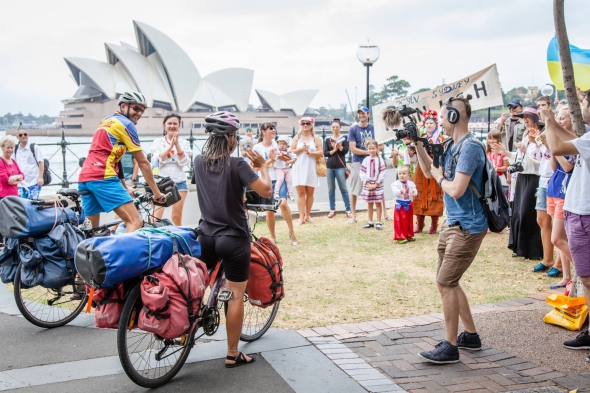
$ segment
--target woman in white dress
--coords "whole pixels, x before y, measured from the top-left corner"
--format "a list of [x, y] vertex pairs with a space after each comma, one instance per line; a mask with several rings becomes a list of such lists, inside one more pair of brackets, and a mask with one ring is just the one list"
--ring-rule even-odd
[[[182, 199], [172, 206], [172, 214], [171, 218], [174, 225], [178, 226], [182, 225], [182, 216], [184, 203], [188, 194], [187, 177], [184, 167], [189, 165], [192, 155], [189, 142], [179, 137], [181, 117], [177, 114], [173, 113], [169, 113], [164, 118], [163, 124], [166, 132], [164, 137], [156, 139], [152, 144], [151, 152], [153, 161], [157, 160], [159, 168], [159, 176], [169, 177], [177, 186]], [[156, 207], [154, 214], [157, 218], [161, 219], [164, 213], [165, 207]]]
[[323, 155], [323, 151], [321, 139], [315, 135], [313, 129], [314, 119], [310, 117], [302, 117], [300, 120], [300, 130], [291, 143], [291, 152], [297, 156], [297, 161], [293, 164], [292, 171], [292, 183], [296, 188], [298, 196], [297, 202], [299, 213], [299, 225], [313, 221], [310, 216], [314, 195], [315, 188], [319, 186], [319, 177], [316, 172], [316, 159]]

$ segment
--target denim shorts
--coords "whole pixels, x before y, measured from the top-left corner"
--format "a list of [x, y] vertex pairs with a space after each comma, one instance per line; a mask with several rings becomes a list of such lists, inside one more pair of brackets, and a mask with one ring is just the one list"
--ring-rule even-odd
[[185, 181], [181, 182], [176, 182], [175, 184], [177, 187], [178, 191], [188, 191], [188, 189], [187, 182]]
[[547, 195], [546, 197], [547, 192], [547, 188], [542, 187], [538, 187], [540, 188], [537, 188], [536, 199], [536, 203], [535, 210], [547, 211]]
[[[273, 204], [277, 201], [274, 198], [276, 180], [272, 180], [272, 195], [270, 198], [266, 198], [262, 197], [261, 199], [261, 203], [264, 204]], [[287, 186], [286, 182], [283, 182], [283, 183], [280, 190], [279, 191], [279, 196], [282, 200], [284, 198], [286, 199], [288, 195], [287, 192]]]
[[86, 215], [93, 215], [104, 212], [109, 212], [129, 202], [133, 201], [130, 195], [117, 177], [112, 177], [107, 179], [102, 180], [82, 182], [78, 184], [79, 191], [88, 191], [89, 194], [81, 196], [83, 208]]

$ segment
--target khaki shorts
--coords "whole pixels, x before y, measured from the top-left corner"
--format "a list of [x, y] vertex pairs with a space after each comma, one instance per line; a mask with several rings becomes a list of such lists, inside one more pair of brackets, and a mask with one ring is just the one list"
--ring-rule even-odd
[[450, 227], [445, 220], [441, 228], [437, 250], [439, 256], [437, 268], [436, 282], [442, 285], [454, 287], [458, 286], [462, 276], [469, 267], [473, 261], [487, 232], [485, 231], [475, 234], [470, 234], [468, 230], [464, 230], [458, 225]]
[[363, 184], [360, 178], [360, 172], [361, 162], [355, 162], [351, 164], [351, 172], [349, 177], [350, 181], [349, 192], [357, 197], [361, 195]]

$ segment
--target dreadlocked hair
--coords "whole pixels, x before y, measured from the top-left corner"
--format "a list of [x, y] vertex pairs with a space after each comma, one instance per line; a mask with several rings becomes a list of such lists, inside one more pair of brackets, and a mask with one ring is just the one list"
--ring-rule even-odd
[[202, 151], [203, 165], [205, 166], [205, 170], [219, 162], [222, 173], [226, 166], [229, 166], [231, 157], [230, 149], [231, 145], [227, 134], [222, 136], [210, 136], [203, 147]]
[[385, 124], [387, 128], [394, 129], [398, 127], [402, 121], [402, 118], [398, 110], [394, 108], [386, 108], [382, 113], [382, 119]]

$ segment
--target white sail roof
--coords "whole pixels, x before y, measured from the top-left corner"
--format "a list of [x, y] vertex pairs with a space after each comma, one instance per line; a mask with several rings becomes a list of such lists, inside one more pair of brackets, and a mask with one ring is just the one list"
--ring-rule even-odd
[[281, 95], [258, 89], [255, 89], [256, 92], [261, 102], [272, 110], [277, 112], [282, 111], [292, 111], [297, 116], [302, 116], [306, 111], [310, 103], [317, 94], [319, 90], [301, 90], [289, 92]]

